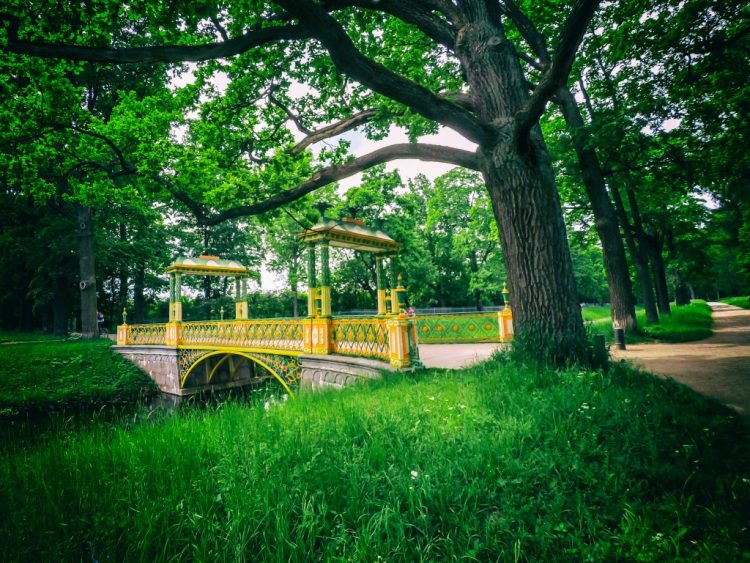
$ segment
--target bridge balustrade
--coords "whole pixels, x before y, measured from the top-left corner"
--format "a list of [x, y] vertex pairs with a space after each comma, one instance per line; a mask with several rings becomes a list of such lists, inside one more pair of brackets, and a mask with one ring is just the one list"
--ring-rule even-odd
[[385, 318], [349, 317], [351, 318], [334, 318], [332, 329], [332, 351], [337, 354], [355, 356], [369, 357], [385, 360], [389, 360], [389, 348], [388, 331]]

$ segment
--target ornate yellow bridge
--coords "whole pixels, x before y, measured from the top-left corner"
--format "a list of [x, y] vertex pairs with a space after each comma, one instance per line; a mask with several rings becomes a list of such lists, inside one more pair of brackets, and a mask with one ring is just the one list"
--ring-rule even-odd
[[[170, 276], [170, 317], [168, 323], [131, 325], [124, 322], [118, 328], [116, 350], [133, 361], [152, 376], [162, 391], [182, 395], [208, 388], [232, 387], [269, 377], [275, 378], [291, 396], [300, 383], [311, 387], [342, 386], [360, 378], [376, 378], [384, 370], [420, 367], [418, 340], [427, 343], [504, 341], [512, 338], [512, 319], [509, 306], [500, 312], [417, 317], [407, 314], [405, 289], [399, 279], [386, 288], [383, 263], [400, 245], [381, 232], [367, 229], [356, 222], [348, 223], [324, 218], [323, 222], [302, 234], [309, 247], [308, 274], [308, 318], [249, 319], [246, 284], [249, 271], [240, 264], [210, 256], [177, 259], [166, 271]], [[331, 314], [328, 256], [328, 244], [376, 253], [378, 300], [377, 315], [372, 317], [336, 317]], [[181, 279], [183, 275], [234, 276], [236, 304], [234, 320], [182, 322]], [[321, 256], [320, 287], [316, 281], [316, 253]]]

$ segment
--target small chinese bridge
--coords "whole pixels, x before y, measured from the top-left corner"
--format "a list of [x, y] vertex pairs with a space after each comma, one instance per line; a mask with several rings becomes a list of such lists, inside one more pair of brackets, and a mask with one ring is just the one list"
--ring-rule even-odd
[[[324, 217], [321, 222], [298, 235], [308, 247], [308, 317], [299, 318], [251, 319], [247, 300], [247, 282], [250, 272], [238, 262], [205, 255], [195, 258], [179, 258], [165, 270], [170, 279], [169, 322], [162, 324], [123, 325], [118, 326], [116, 350], [137, 364], [153, 378], [162, 391], [177, 395], [185, 395], [208, 389], [230, 388], [273, 378], [292, 396], [297, 388], [341, 387], [361, 379], [377, 378], [385, 371], [420, 367], [417, 342], [418, 326], [416, 318], [405, 313], [406, 291], [390, 264], [401, 245], [379, 229], [370, 229], [355, 219], [333, 219]], [[332, 316], [329, 256], [331, 246], [373, 253], [376, 263], [377, 314], [373, 316]], [[230, 277], [234, 279], [235, 318], [231, 320], [182, 322], [181, 279], [187, 275]], [[420, 327], [426, 341], [449, 341], [452, 330], [459, 341], [503, 340], [503, 326], [510, 322], [510, 309], [506, 307], [507, 313], [485, 313], [472, 319], [466, 316], [448, 315], [441, 321], [431, 320]], [[385, 276], [388, 268], [393, 275]]]

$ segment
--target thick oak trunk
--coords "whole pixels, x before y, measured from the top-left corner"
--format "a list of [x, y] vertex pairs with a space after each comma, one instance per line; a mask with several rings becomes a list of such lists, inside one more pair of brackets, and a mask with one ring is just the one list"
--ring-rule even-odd
[[579, 107], [570, 91], [566, 88], [561, 88], [558, 92], [558, 98], [561, 110], [567, 124], [571, 128], [573, 141], [582, 173], [585, 187], [595, 219], [595, 225], [602, 244], [605, 270], [607, 274], [613, 321], [628, 330], [633, 330], [637, 328], [633, 290], [624, 247], [615, 210], [610, 199], [596, 152], [588, 145], [589, 138]]
[[456, 47], [482, 121], [492, 125], [496, 135], [480, 145], [481, 168], [501, 235], [517, 341], [527, 353], [543, 360], [561, 363], [586, 359], [584, 327], [577, 295], [563, 217], [550, 160], [538, 126], [532, 128], [529, 139], [517, 139], [515, 126], [528, 97], [526, 82], [515, 51], [497, 20], [486, 16], [487, 3], [474, 2], [463, 8], [469, 17], [457, 36]]
[[79, 266], [80, 280], [79, 284], [81, 305], [81, 332], [84, 339], [98, 338], [96, 280], [95, 273], [95, 254], [94, 239], [91, 224], [91, 213], [88, 207], [79, 206], [77, 211], [79, 246]]

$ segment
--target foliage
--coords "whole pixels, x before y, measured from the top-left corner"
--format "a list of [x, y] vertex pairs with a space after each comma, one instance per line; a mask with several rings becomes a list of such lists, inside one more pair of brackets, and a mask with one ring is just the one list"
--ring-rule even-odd
[[206, 410], [191, 410], [118, 429], [110, 425], [49, 439], [44, 446], [18, 449], [0, 459], [0, 541], [10, 559], [244, 559], [417, 559], [614, 560], [737, 559], [750, 548], [745, 528], [750, 513], [749, 446], [746, 431], [728, 411], [682, 386], [618, 366], [608, 375], [580, 370], [540, 371], [491, 361], [461, 373], [436, 371], [390, 377], [387, 381], [333, 393], [319, 393], [283, 404], [251, 407], [229, 404]]
[[732, 298], [723, 299], [722, 301], [730, 305], [747, 309], [750, 309], [750, 297], [736, 297]]
[[0, 346], [0, 415], [4, 416], [44, 412], [51, 410], [76, 409], [83, 407], [98, 407], [109, 403], [130, 402], [155, 393], [155, 385], [146, 374], [110, 349], [111, 341], [103, 340], [91, 342], [43, 342], [31, 344], [15, 344]]

